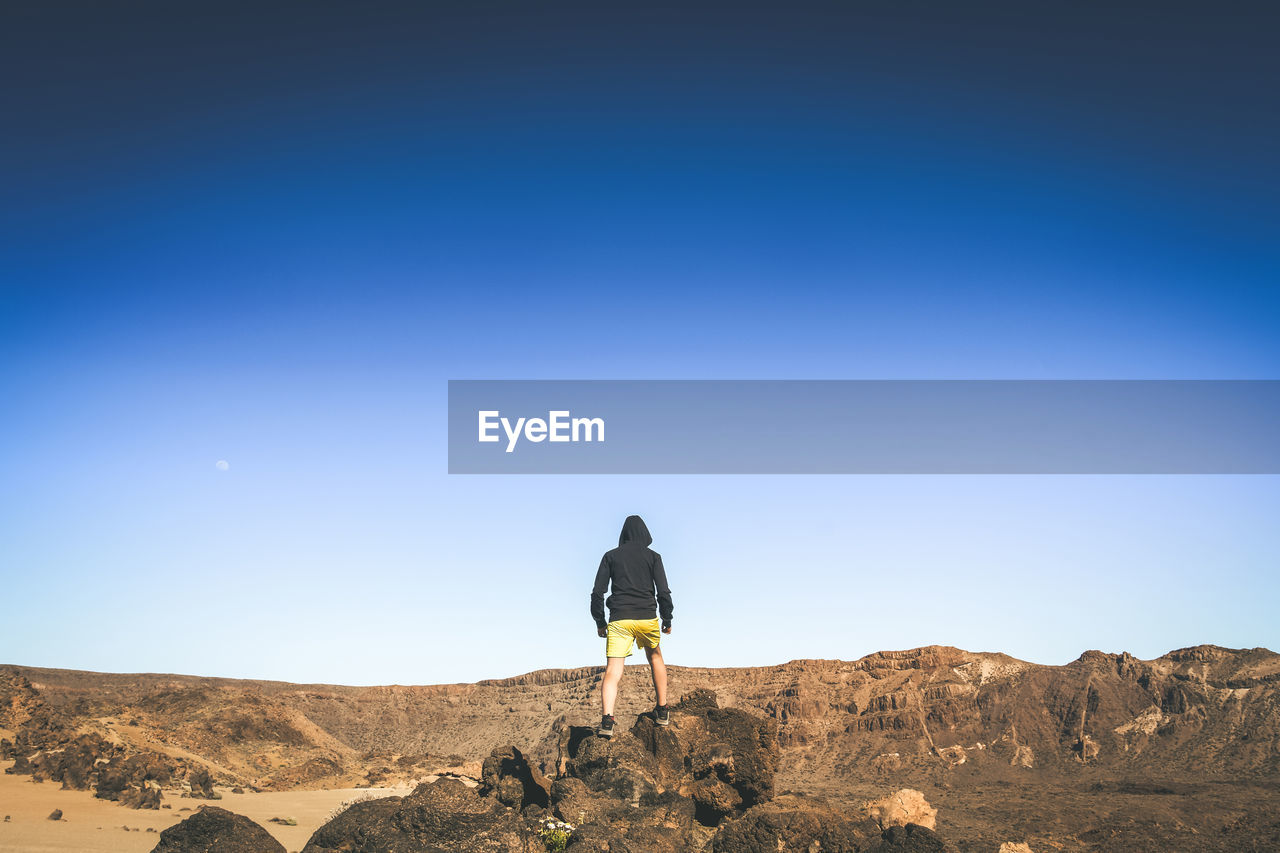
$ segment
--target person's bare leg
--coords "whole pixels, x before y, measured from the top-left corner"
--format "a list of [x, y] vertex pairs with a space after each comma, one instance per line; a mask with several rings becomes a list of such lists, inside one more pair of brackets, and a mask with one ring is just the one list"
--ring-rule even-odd
[[647, 648], [646, 653], [650, 667], [655, 691], [657, 704], [665, 707], [667, 696], [667, 676], [665, 662], [660, 648]]
[[619, 684], [623, 675], [625, 658], [617, 657], [607, 658], [606, 670], [601, 682], [601, 694], [603, 714], [607, 716], [613, 715]]

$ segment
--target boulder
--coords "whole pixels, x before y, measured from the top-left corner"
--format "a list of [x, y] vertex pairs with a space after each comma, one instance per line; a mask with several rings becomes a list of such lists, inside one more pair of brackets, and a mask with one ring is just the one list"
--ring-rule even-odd
[[315, 832], [303, 849], [303, 853], [455, 853], [506, 853], [510, 850], [522, 850], [532, 833], [517, 811], [501, 803], [496, 796], [487, 796], [453, 778], [442, 777], [432, 782], [420, 784], [409, 796], [357, 803]]
[[217, 807], [205, 806], [178, 824], [162, 832], [159, 842], [151, 853], [285, 853], [285, 848], [263, 828], [246, 817]]
[[213, 790], [213, 780], [207, 769], [202, 767], [198, 767], [191, 770], [187, 775], [186, 780], [191, 789], [191, 796], [196, 798], [215, 799], [219, 798]]
[[654, 755], [641, 740], [628, 734], [618, 733], [612, 738], [589, 737], [580, 740], [566, 767], [566, 775], [582, 780], [588, 789], [596, 793], [617, 799], [631, 805], [637, 805], [643, 796], [657, 793], [659, 788], [659, 765]]
[[568, 850], [583, 853], [683, 853], [705, 849], [712, 831], [698, 824], [694, 818], [696, 805], [692, 800], [674, 792], [646, 796], [636, 807], [623, 805], [576, 828]]
[[817, 851], [824, 853], [951, 853], [951, 849], [930, 829], [912, 824], [905, 826], [894, 825], [884, 829], [871, 817], [852, 817], [846, 812], [836, 810], [821, 800], [801, 795], [788, 794], [751, 808], [740, 817], [726, 822], [717, 831], [712, 843], [712, 853], [776, 853], [780, 850]]
[[610, 797], [602, 796], [590, 790], [582, 780], [574, 777], [564, 777], [552, 783], [550, 794], [554, 813], [560, 820], [579, 825], [602, 820], [618, 804]]
[[883, 831], [881, 845], [869, 849], [868, 853], [954, 853], [955, 848], [947, 844], [931, 829], [915, 824], [908, 824], [904, 826], [894, 825]]
[[[304, 849], [308, 853], [325, 853], [338, 850], [363, 850], [358, 844], [363, 844], [370, 835], [379, 833], [376, 827], [390, 823], [393, 816], [399, 811], [404, 798], [393, 796], [354, 803], [322, 826], [312, 835]], [[381, 849], [369, 846], [369, 850]]]
[[507, 746], [494, 750], [483, 763], [481, 772], [482, 794], [492, 793], [505, 805], [519, 809], [533, 805], [542, 808], [548, 808], [551, 783], [538, 770], [530, 765], [521, 751], [513, 746]]
[[921, 792], [913, 789], [902, 789], [880, 800], [867, 803], [865, 808], [869, 816], [877, 822], [883, 830], [891, 826], [920, 825], [932, 830], [936, 827], [937, 809], [930, 806]]
[[771, 798], [778, 755], [775, 721], [734, 709], [719, 709], [714, 693], [700, 689], [672, 707], [670, 726], [658, 726], [651, 715], [641, 715], [631, 729], [607, 740], [590, 735], [576, 726], [562, 732], [561, 755], [569, 754], [561, 764], [565, 775], [551, 786], [551, 804], [560, 819], [577, 824], [570, 850], [653, 851], [660, 853], [705, 849], [719, 823]]
[[720, 709], [712, 691], [696, 690], [671, 708], [671, 724], [663, 728], [648, 714], [640, 716], [629, 732], [608, 739], [574, 736], [579, 733], [570, 729], [567, 739], [571, 753], [564, 772], [583, 781], [589, 790], [637, 806], [645, 798], [672, 791], [695, 802], [697, 822], [713, 827], [726, 817], [737, 814], [772, 797], [779, 752], [775, 721], [735, 709]]
[[776, 853], [781, 850], [820, 850], [824, 853], [854, 853], [872, 848], [881, 841], [881, 828], [870, 818], [853, 818], [812, 797], [788, 794], [751, 808], [740, 817], [726, 822], [717, 830], [712, 846], [713, 853]]
[[19, 737], [19, 746], [15, 762], [8, 772], [15, 774], [30, 774], [34, 781], [59, 781], [64, 789], [87, 790], [93, 785], [98, 759], [114, 754], [114, 748], [100, 737], [92, 734], [83, 734], [58, 746], [34, 750], [23, 744], [22, 732]]
[[737, 813], [773, 797], [775, 776], [780, 756], [776, 720], [758, 717], [739, 709], [719, 708], [715, 694], [708, 690], [697, 690], [681, 699], [672, 709], [671, 726], [661, 728], [648, 714], [639, 718], [632, 731], [658, 759], [660, 788], [674, 787], [702, 801], [717, 804], [724, 814]]
[[117, 802], [135, 808], [159, 809], [162, 797], [161, 786], [170, 781], [176, 768], [168, 758], [152, 753], [139, 753], [125, 758], [117, 755], [97, 770], [95, 797]]

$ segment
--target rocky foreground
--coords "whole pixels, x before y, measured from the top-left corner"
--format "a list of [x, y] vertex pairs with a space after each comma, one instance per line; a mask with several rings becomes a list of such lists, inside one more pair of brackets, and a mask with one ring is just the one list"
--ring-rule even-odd
[[[770, 667], [715, 669], [669, 667], [673, 696], [713, 690], [721, 706], [773, 727], [777, 744], [776, 787], [824, 800], [841, 814], [860, 813], [862, 805], [901, 789], [916, 789], [939, 810], [937, 830], [963, 853], [995, 851], [1002, 843], [1028, 841], [1036, 851], [1280, 851], [1280, 656], [1265, 649], [1186, 648], [1152, 660], [1092, 651], [1063, 666], [1037, 665], [1002, 655], [937, 646], [869, 655], [857, 661], [803, 660]], [[0, 666], [0, 759], [14, 759], [11, 772], [87, 790], [129, 806], [160, 809], [177, 798], [216, 798], [221, 790], [271, 791], [412, 785], [436, 775], [481, 778], [483, 761], [499, 745], [514, 744], [529, 767], [551, 780], [584, 778], [572, 769], [574, 735], [596, 720], [600, 667], [542, 671], [507, 679], [459, 685], [352, 687], [146, 674], [121, 675]], [[647, 678], [625, 676], [618, 716], [625, 723], [651, 706]], [[708, 809], [692, 787], [680, 794]]]
[[[408, 796], [357, 802], [314, 833], [302, 853], [495, 853], [564, 849], [586, 853], [776, 853], [787, 850], [838, 853], [942, 853], [955, 850], [921, 822], [933, 823], [933, 811], [913, 792], [904, 792], [853, 814], [815, 798], [774, 792], [780, 752], [774, 723], [739, 710], [719, 708], [713, 693], [698, 690], [673, 707], [670, 726], [660, 728], [650, 716], [640, 716], [630, 731], [618, 733], [612, 740], [596, 737], [590, 728], [572, 726], [561, 733], [563, 772], [553, 780], [542, 775], [515, 746], [497, 749], [484, 761], [482, 784], [475, 789], [452, 777], [422, 784]], [[163, 833], [155, 853], [278, 853], [284, 849], [258, 825], [217, 807], [209, 807]]]

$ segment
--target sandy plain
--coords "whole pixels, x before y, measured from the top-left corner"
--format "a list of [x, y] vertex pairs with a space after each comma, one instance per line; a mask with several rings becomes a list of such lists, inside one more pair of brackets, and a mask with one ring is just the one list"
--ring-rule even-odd
[[[217, 788], [223, 799], [212, 802], [165, 796], [170, 809], [134, 810], [95, 797], [88, 791], [63, 790], [58, 782], [32, 782], [30, 777], [0, 773], [0, 851], [18, 853], [147, 853], [157, 845], [160, 832], [175, 824], [206, 803], [244, 815], [267, 829], [289, 851], [300, 851], [313, 832], [344, 803], [356, 799], [408, 794], [411, 788], [375, 788], [233, 794], [229, 789]], [[296, 827], [269, 822], [272, 817], [296, 820]], [[54, 822], [47, 818], [56, 809], [62, 809], [64, 819]], [[12, 762], [2, 762], [0, 771], [12, 766]]]

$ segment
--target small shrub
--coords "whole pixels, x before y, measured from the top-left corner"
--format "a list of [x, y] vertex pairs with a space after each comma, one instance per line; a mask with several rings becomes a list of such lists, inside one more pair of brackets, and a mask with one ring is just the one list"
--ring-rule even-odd
[[546, 850], [552, 853], [558, 853], [565, 850], [576, 826], [572, 824], [552, 819], [545, 819], [540, 821], [538, 833]]

